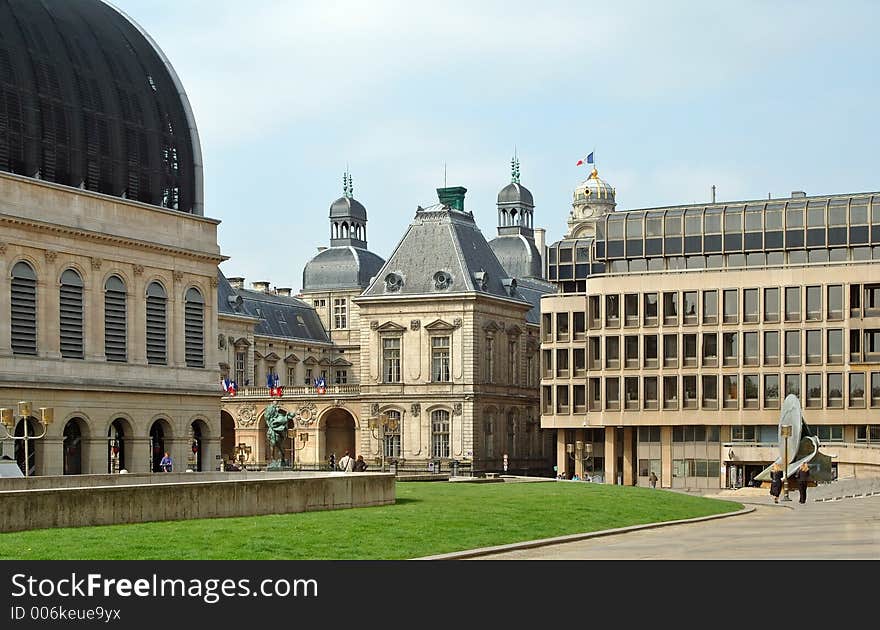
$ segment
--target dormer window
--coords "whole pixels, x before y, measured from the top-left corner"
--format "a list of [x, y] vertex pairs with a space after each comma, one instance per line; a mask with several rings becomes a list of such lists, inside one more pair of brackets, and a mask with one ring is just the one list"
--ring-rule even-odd
[[453, 281], [452, 276], [448, 272], [442, 271], [438, 271], [433, 276], [435, 288], [439, 290], [444, 290], [450, 287]]
[[398, 274], [393, 272], [386, 275], [384, 280], [385, 286], [386, 291], [390, 292], [394, 292], [399, 291], [403, 284], [403, 278]]

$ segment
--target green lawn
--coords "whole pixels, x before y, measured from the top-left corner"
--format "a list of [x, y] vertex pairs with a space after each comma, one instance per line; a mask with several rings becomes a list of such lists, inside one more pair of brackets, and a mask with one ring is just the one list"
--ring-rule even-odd
[[398, 482], [396, 505], [389, 506], [279, 515], [44, 530], [0, 534], [0, 559], [406, 559], [448, 552], [652, 522], [682, 519], [738, 510], [741, 504], [646, 488], [583, 483], [506, 483], [480, 484], [433, 482]]

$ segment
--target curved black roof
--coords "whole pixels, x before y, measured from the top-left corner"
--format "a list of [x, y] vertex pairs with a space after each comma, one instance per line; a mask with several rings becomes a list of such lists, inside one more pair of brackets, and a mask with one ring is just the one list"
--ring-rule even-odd
[[516, 182], [507, 185], [499, 191], [497, 198], [497, 204], [515, 203], [534, 207], [534, 202], [532, 194], [528, 189]]
[[354, 218], [367, 221], [367, 213], [365, 207], [356, 199], [344, 196], [334, 201], [330, 208], [330, 218]]
[[173, 68], [146, 32], [125, 14], [102, 0], [0, 0], [0, 170], [199, 215], [203, 214], [201, 151], [196, 126], [186, 94]]
[[303, 272], [303, 291], [342, 289], [365, 288], [383, 265], [385, 261], [371, 251], [351, 246], [341, 246], [328, 248], [320, 252], [305, 265]]

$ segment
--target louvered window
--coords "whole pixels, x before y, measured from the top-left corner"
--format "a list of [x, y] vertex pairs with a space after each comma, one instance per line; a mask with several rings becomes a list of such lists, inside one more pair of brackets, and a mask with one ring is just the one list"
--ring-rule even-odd
[[185, 311], [185, 354], [187, 367], [204, 367], [204, 301], [199, 291], [192, 287], [186, 292]]
[[60, 349], [62, 358], [83, 359], [83, 282], [78, 273], [72, 269], [68, 269], [61, 274], [60, 299]]
[[12, 268], [11, 295], [11, 339], [13, 354], [18, 355], [37, 355], [36, 338], [36, 275], [33, 269], [25, 262], [19, 262]]
[[118, 362], [127, 362], [127, 336], [126, 287], [124, 283], [119, 277], [114, 275], [109, 278], [105, 284], [104, 293], [105, 344], [104, 353], [107, 361]]
[[158, 282], [153, 282], [147, 287], [146, 302], [146, 329], [147, 359], [149, 364], [167, 364], [167, 345], [166, 336], [167, 318], [166, 309], [167, 297], [164, 289]]

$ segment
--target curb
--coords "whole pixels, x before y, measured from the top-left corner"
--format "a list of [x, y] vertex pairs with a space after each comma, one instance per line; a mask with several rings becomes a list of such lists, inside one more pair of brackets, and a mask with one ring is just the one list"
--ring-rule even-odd
[[744, 509], [732, 512], [679, 520], [643, 524], [585, 533], [574, 534], [496, 546], [480, 548], [416, 558], [411, 560], [449, 560], [464, 559], [494, 554], [501, 552], [540, 547], [630, 532], [657, 528], [674, 525], [700, 522], [742, 515], [755, 511], [756, 507], [745, 507]]

